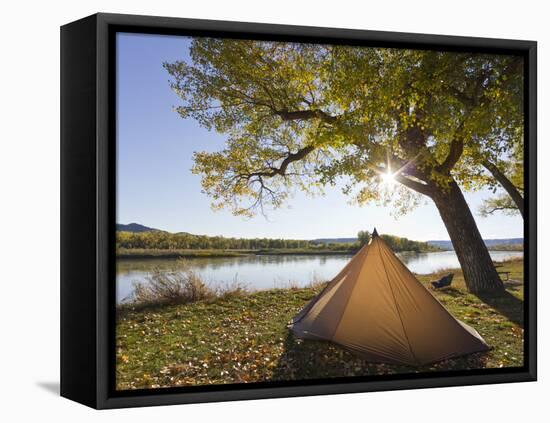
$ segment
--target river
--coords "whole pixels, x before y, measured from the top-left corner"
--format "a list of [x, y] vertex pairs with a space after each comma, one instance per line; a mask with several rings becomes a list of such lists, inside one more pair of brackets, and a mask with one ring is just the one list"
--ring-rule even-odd
[[[334, 277], [350, 259], [351, 255], [251, 255], [240, 257], [228, 257], [194, 258], [186, 260], [189, 266], [199, 274], [208, 284], [215, 285], [231, 283], [235, 280], [253, 290], [258, 290], [274, 288], [282, 288], [290, 286], [304, 286], [314, 281], [327, 281]], [[148, 274], [153, 268], [170, 269], [177, 263], [177, 259], [118, 259], [117, 264], [116, 280], [117, 286], [117, 303], [122, 302], [132, 294], [134, 282], [144, 282]], [[459, 263], [454, 251], [422, 253], [398, 253], [399, 257], [412, 272], [419, 274], [428, 274], [447, 268], [459, 268]], [[490, 254], [494, 261], [500, 261], [523, 256], [523, 252], [491, 251]]]

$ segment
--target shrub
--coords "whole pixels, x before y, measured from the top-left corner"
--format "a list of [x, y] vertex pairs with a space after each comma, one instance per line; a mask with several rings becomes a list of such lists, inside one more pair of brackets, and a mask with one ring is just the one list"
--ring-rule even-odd
[[186, 262], [180, 260], [177, 267], [170, 270], [155, 268], [147, 277], [145, 282], [140, 282], [134, 283], [134, 290], [132, 298], [132, 302], [136, 304], [184, 304], [214, 298], [217, 294], [204, 283], [200, 276], [194, 271], [190, 269]]
[[236, 276], [233, 281], [229, 283], [221, 284], [215, 287], [213, 291], [214, 291], [216, 297], [225, 299], [228, 298], [232, 298], [245, 295], [249, 293], [249, 290], [246, 284], [239, 282]]
[[231, 283], [209, 286], [204, 282], [198, 273], [191, 269], [186, 260], [180, 259], [174, 267], [168, 270], [164, 269], [156, 268], [151, 271], [144, 282], [135, 282], [133, 294], [126, 305], [139, 306], [146, 306], [167, 305], [184, 304], [212, 300], [219, 298], [227, 298], [245, 295], [248, 291], [247, 286], [239, 282], [236, 277]]

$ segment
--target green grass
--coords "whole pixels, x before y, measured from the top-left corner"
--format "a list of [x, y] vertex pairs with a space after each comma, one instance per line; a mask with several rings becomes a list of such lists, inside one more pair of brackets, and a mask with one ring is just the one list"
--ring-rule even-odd
[[[506, 282], [507, 294], [497, 297], [480, 299], [466, 291], [462, 274], [456, 269], [452, 287], [431, 292], [456, 317], [475, 328], [492, 347], [490, 351], [453, 359], [422, 367], [412, 367], [366, 362], [333, 343], [301, 340], [291, 335], [285, 325], [321, 288], [278, 289], [184, 305], [133, 309], [127, 306], [118, 310], [117, 323], [117, 389], [131, 389], [300, 379], [484, 368], [523, 366], [523, 260], [505, 262], [499, 270], [510, 271], [510, 278], [517, 282]], [[419, 280], [427, 285], [444, 271], [436, 275], [420, 276]]]

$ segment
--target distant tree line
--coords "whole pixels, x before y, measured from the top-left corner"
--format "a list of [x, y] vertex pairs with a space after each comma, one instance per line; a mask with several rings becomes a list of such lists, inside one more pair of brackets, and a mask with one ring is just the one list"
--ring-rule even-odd
[[[360, 231], [358, 235], [358, 241], [353, 243], [319, 243], [318, 241], [264, 238], [230, 238], [219, 236], [196, 235], [187, 233], [171, 233], [160, 231], [140, 232], [140, 233], [117, 231], [116, 238], [116, 249], [152, 249], [165, 250], [206, 249], [243, 250], [281, 249], [313, 249], [317, 250], [324, 249], [335, 250], [356, 251], [363, 245], [369, 242], [371, 235], [368, 231]], [[390, 235], [380, 235], [394, 251], [436, 251], [440, 249], [423, 242], [413, 241], [408, 239]]]
[[415, 241], [391, 235], [382, 234], [381, 237], [389, 246], [393, 251], [402, 251], [421, 252], [440, 251], [440, 249], [425, 242]]
[[[398, 252], [402, 251], [421, 252], [440, 251], [440, 248], [429, 244], [425, 242], [416, 241], [410, 240], [407, 238], [390, 235], [382, 234], [381, 237], [390, 247], [394, 251]], [[368, 231], [359, 231], [357, 235], [359, 245], [362, 246], [368, 244], [372, 238], [372, 234]]]
[[372, 235], [371, 234], [369, 231], [359, 231], [357, 235], [359, 244], [362, 246], [368, 244], [370, 241]]
[[523, 243], [519, 244], [497, 244], [491, 245], [487, 248], [492, 251], [519, 251], [523, 252], [524, 251], [524, 247]]
[[238, 249], [249, 250], [279, 248], [307, 248], [313, 245], [309, 241], [305, 240], [276, 239], [262, 238], [230, 238], [219, 236], [214, 236], [196, 235], [185, 233], [171, 233], [159, 231], [144, 232], [140, 233], [124, 232], [117, 232], [117, 248], [134, 249], [161, 249], [165, 250], [180, 249]]

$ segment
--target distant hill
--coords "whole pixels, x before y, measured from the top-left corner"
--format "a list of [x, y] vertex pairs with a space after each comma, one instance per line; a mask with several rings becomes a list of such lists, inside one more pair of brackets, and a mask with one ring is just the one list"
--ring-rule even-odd
[[145, 232], [160, 231], [157, 229], [152, 228], [136, 223], [131, 223], [127, 224], [116, 224], [116, 230], [119, 231], [138, 233]]
[[[487, 246], [490, 247], [498, 245], [500, 246], [507, 245], [514, 245], [523, 244], [524, 241], [523, 238], [507, 238], [503, 239], [485, 239], [484, 241]], [[430, 240], [426, 243], [438, 247], [444, 250], [453, 250], [452, 244], [450, 240]]]

